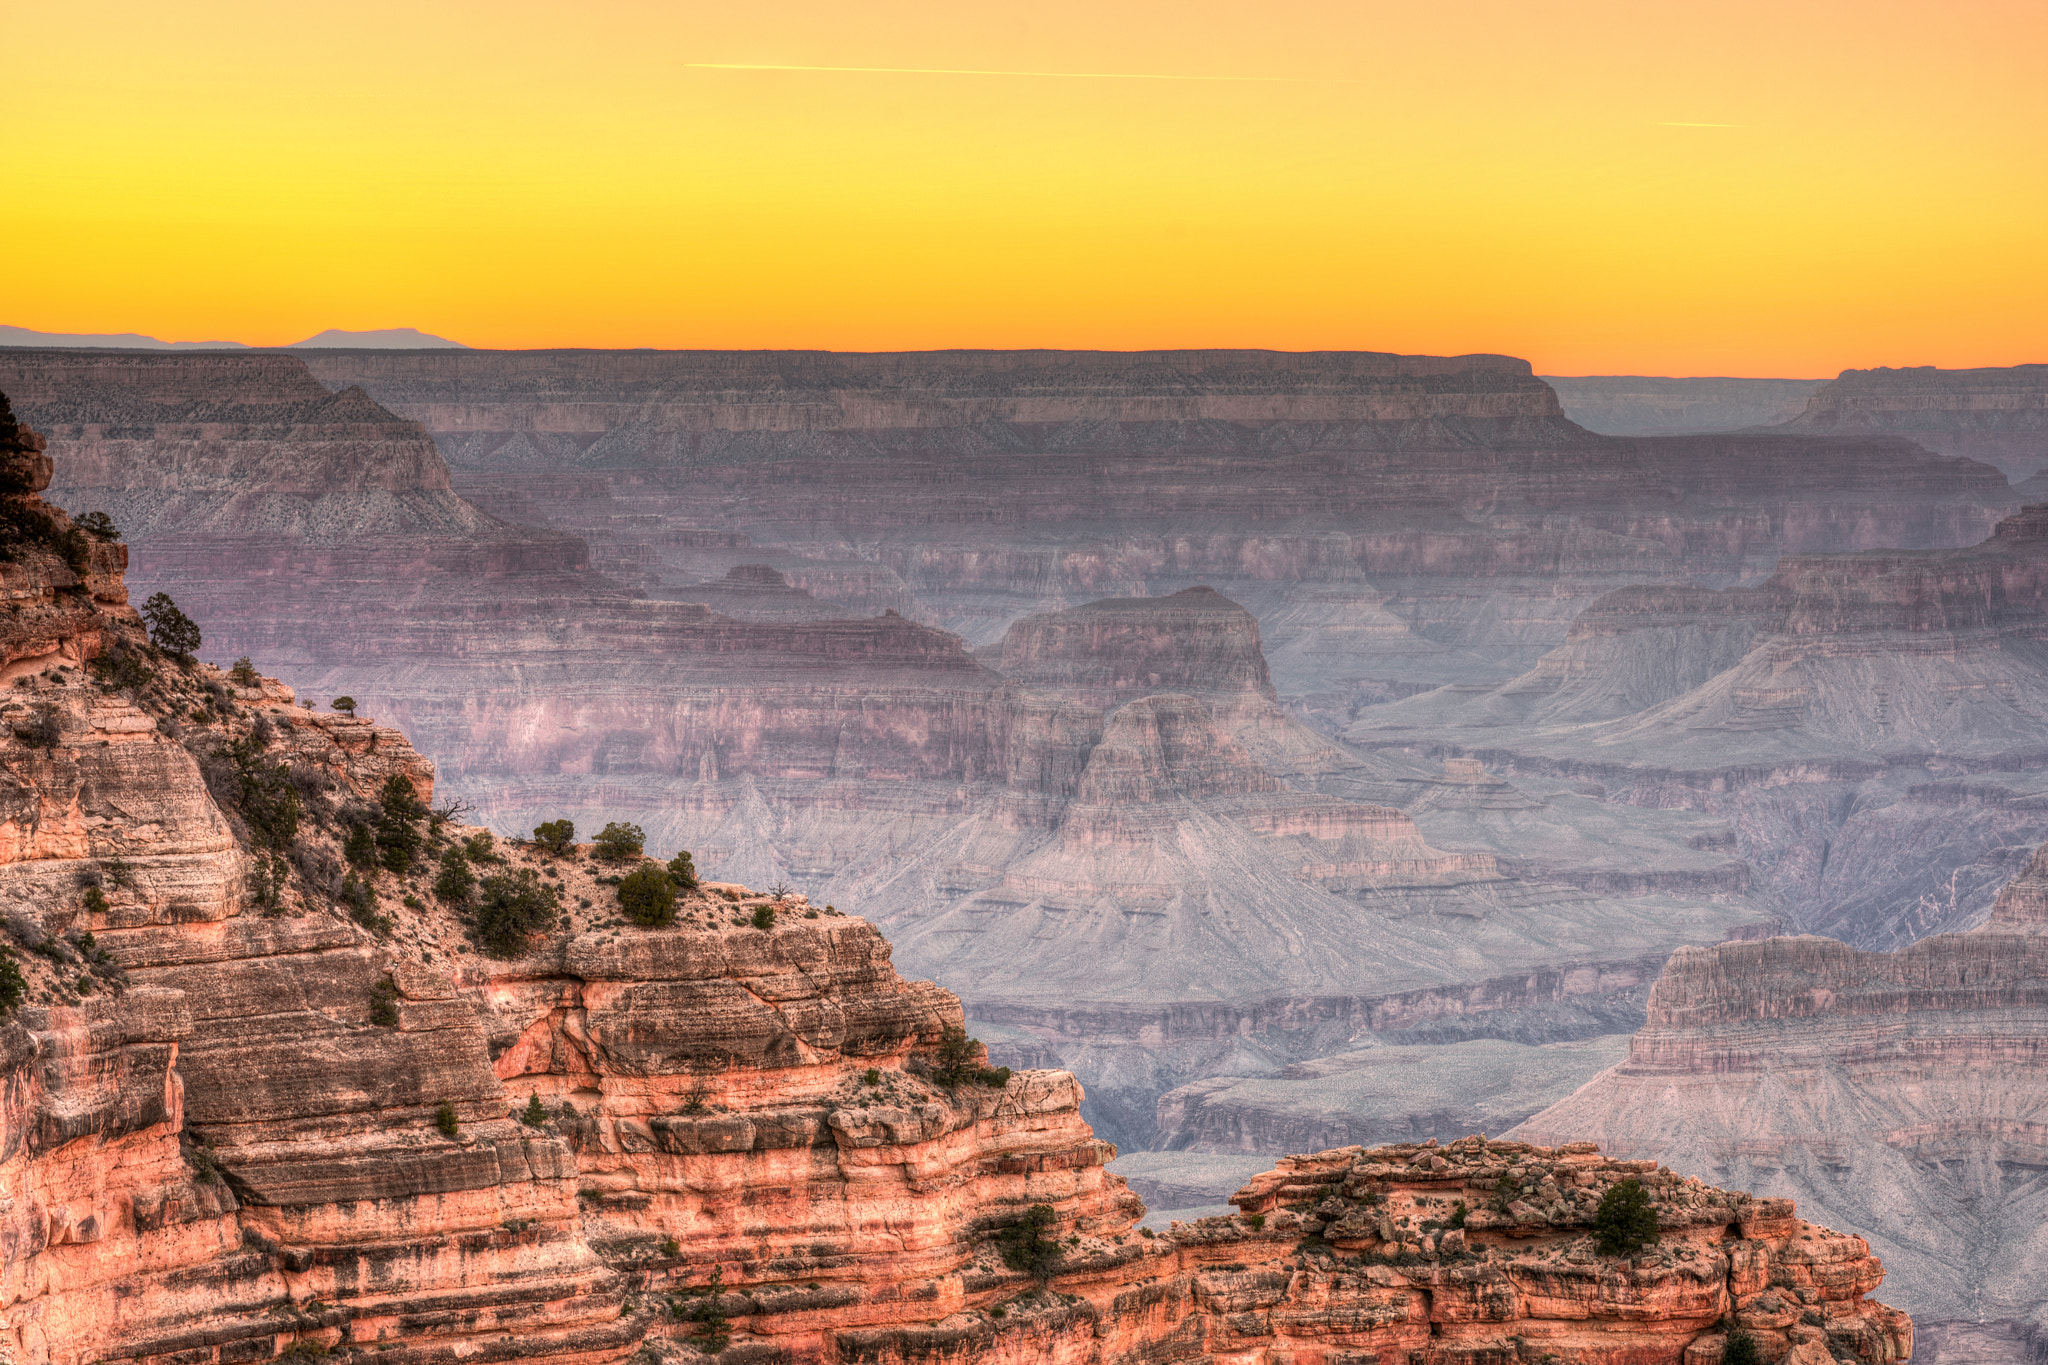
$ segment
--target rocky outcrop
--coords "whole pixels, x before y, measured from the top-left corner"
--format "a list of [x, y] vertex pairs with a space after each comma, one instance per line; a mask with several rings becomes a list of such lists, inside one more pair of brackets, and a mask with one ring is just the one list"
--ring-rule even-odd
[[1795, 417], [1824, 380], [1749, 378], [1609, 376], [1542, 377], [1557, 394], [1568, 418], [1591, 431], [1616, 436], [1683, 434], [1731, 430], [1778, 423]]
[[1647, 1025], [1633, 1038], [1627, 1059], [1516, 1130], [1538, 1142], [1569, 1133], [1715, 1181], [1735, 1181], [1774, 1195], [1789, 1195], [1866, 1235], [1896, 1271], [1901, 1306], [1926, 1319], [2048, 1321], [2041, 1285], [2048, 1266], [2038, 1170], [2048, 1159], [2048, 1075], [2041, 1062], [2048, 1023], [2048, 936], [2040, 934], [2048, 860], [2038, 851], [2023, 873], [2001, 892], [1991, 921], [1972, 933], [1936, 935], [1893, 953], [1862, 952], [1829, 938], [1797, 937], [1679, 951], [1650, 995]]
[[1036, 686], [1054, 687], [1092, 705], [1107, 707], [1157, 691], [1255, 693], [1270, 700], [1274, 694], [1260, 640], [1257, 619], [1206, 584], [1162, 598], [1106, 599], [1068, 610], [1022, 618], [1005, 633], [998, 667], [1005, 676]]
[[2017, 481], [2038, 472], [2048, 461], [2048, 364], [1946, 371], [1928, 366], [1844, 371], [1812, 395], [1803, 411], [1785, 423], [1788, 430], [1834, 434], [1894, 434], [1934, 450], [1992, 463]]
[[[1601, 1362], [1720, 1360], [1731, 1331], [1748, 1332], [1765, 1358], [1806, 1365], [1847, 1358], [1875, 1362], [1905, 1359], [1914, 1348], [1907, 1315], [1865, 1298], [1885, 1276], [1864, 1240], [1800, 1221], [1792, 1201], [1726, 1193], [1648, 1162], [1608, 1160], [1590, 1142], [1548, 1148], [1475, 1136], [1438, 1147], [1434, 1142], [1290, 1157], [1232, 1197], [1250, 1222], [1315, 1233], [1325, 1249], [1308, 1259], [1329, 1278], [1300, 1273], [1272, 1291], [1270, 1315], [1232, 1319], [1233, 1336], [1209, 1344], [1284, 1352], [1294, 1338], [1321, 1339], [1334, 1315], [1354, 1323], [1349, 1346], [1457, 1360], [1553, 1358]], [[1630, 1180], [1646, 1191], [1656, 1212], [1657, 1236], [1639, 1255], [1600, 1256], [1592, 1225], [1604, 1194]], [[1242, 1308], [1265, 1306], [1247, 1283]]]

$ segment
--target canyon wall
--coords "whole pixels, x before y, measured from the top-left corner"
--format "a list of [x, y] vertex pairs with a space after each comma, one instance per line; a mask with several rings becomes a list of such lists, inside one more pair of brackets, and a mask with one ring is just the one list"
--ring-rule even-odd
[[1847, 370], [1815, 392], [1804, 410], [1784, 424], [1787, 430], [1843, 435], [1896, 434], [1933, 450], [1995, 464], [2017, 483], [2048, 466], [2048, 365], [2033, 364], [1999, 368], [1945, 370], [1929, 366]]
[[1859, 1229], [1895, 1270], [1898, 1301], [1920, 1318], [2015, 1322], [2038, 1333], [2047, 1315], [2048, 1239], [2041, 1234], [2048, 1078], [2041, 1063], [2048, 1022], [2048, 860], [2039, 852], [1999, 894], [1989, 922], [1971, 932], [1933, 936], [1893, 953], [1868, 953], [1827, 938], [1797, 937], [1679, 951], [1650, 995], [1648, 1024], [1634, 1037], [1626, 1059], [1515, 1131], [1540, 1142], [1567, 1133], [1598, 1141], [1619, 1154], [1661, 1160], [1684, 1172], [1798, 1199], [1833, 1222]]

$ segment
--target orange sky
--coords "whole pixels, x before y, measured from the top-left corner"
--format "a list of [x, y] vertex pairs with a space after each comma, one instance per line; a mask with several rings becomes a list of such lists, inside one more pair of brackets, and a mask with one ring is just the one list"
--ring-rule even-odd
[[[1533, 0], [942, 3], [749, 0], [749, 4], [190, 3], [0, 0], [9, 89], [0, 127], [11, 189], [0, 223], [0, 322], [43, 329], [287, 343], [322, 329], [412, 325], [475, 345], [880, 348], [1236, 346], [1514, 353], [1551, 373], [1831, 374], [1848, 365], [2048, 362], [2048, 4], [2004, 2]], [[1267, 78], [1212, 80], [708, 69], [703, 63]]]

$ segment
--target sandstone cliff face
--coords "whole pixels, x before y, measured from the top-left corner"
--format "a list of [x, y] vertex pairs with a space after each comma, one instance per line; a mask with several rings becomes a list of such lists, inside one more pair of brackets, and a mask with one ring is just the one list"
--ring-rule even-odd
[[1993, 463], [2017, 482], [2037, 472], [2048, 460], [2048, 365], [2022, 365], [2006, 368], [1943, 370], [1928, 366], [1845, 371], [1813, 394], [1804, 410], [1784, 424], [1790, 430], [1846, 434], [1881, 433], [1899, 435], [1931, 449]]
[[[1315, 1233], [1322, 1244], [1283, 1286], [1278, 1277], [1235, 1284], [1236, 1311], [1206, 1345], [1281, 1354], [1336, 1345], [1451, 1360], [1516, 1359], [1718, 1361], [1727, 1340], [1716, 1327], [1727, 1322], [1753, 1335], [1765, 1358], [1811, 1365], [1851, 1357], [1871, 1362], [1902, 1359], [1913, 1353], [1912, 1325], [1905, 1315], [1866, 1298], [1885, 1274], [1863, 1240], [1799, 1221], [1791, 1201], [1725, 1193], [1650, 1163], [1607, 1160], [1591, 1142], [1548, 1148], [1474, 1137], [1450, 1143], [1343, 1149], [1287, 1158], [1232, 1197], [1247, 1217], [1288, 1234]], [[1659, 1235], [1645, 1254], [1619, 1259], [1599, 1256], [1589, 1231], [1603, 1193], [1628, 1178], [1651, 1191]], [[1222, 1236], [1256, 1245], [1238, 1224]], [[1334, 1342], [1328, 1335], [1337, 1321], [1350, 1328]]]
[[1833, 940], [1803, 936], [1679, 951], [1650, 995], [1648, 1024], [1634, 1037], [1627, 1059], [1515, 1131], [1539, 1141], [1564, 1133], [1586, 1136], [1626, 1155], [1657, 1158], [1680, 1170], [1797, 1198], [1865, 1234], [1896, 1272], [1897, 1301], [1920, 1318], [2048, 1322], [2041, 1286], [2048, 1267], [2038, 1171], [2048, 1160], [2043, 1038], [2048, 1030], [2048, 938], [2040, 933], [2048, 864], [2039, 853], [1999, 896], [1992, 921], [1974, 932], [1933, 936], [1893, 953], [1864, 953]]

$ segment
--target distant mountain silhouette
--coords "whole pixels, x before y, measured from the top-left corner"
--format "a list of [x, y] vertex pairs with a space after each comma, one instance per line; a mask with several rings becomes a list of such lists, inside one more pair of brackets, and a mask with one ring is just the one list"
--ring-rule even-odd
[[50, 333], [0, 324], [0, 346], [41, 347], [60, 347], [166, 350], [173, 349], [247, 349], [243, 343], [232, 341], [168, 342], [135, 333], [105, 334], [82, 334]]
[[292, 345], [286, 349], [422, 349], [439, 348], [470, 349], [460, 343], [408, 327], [359, 331], [331, 329]]

